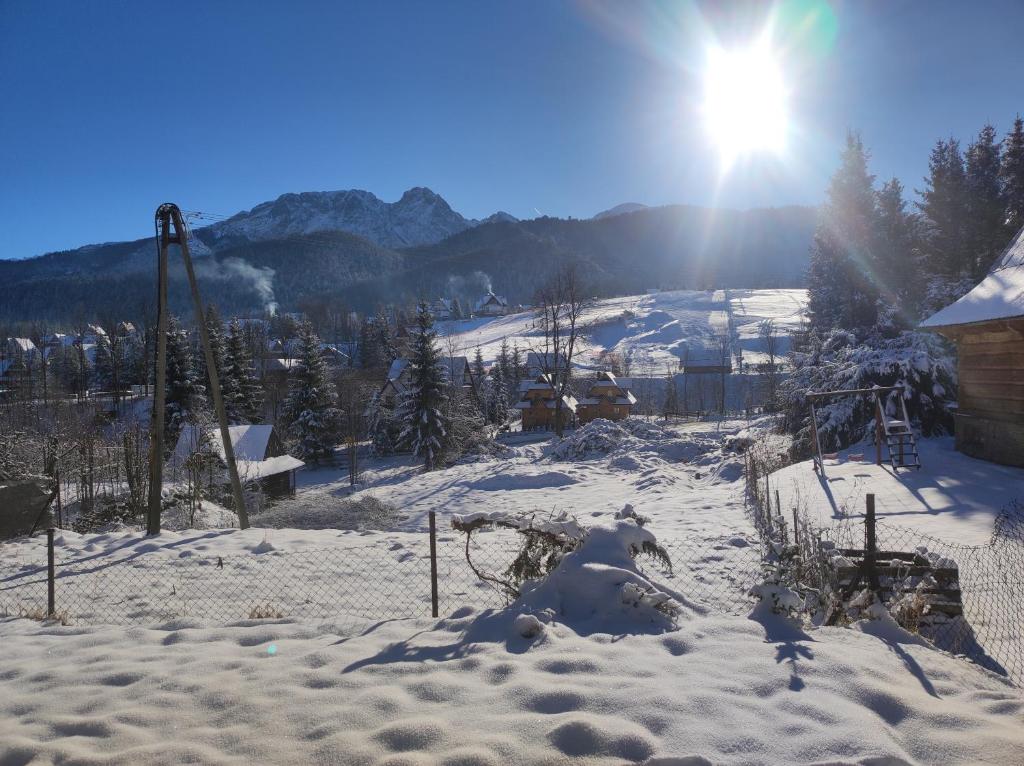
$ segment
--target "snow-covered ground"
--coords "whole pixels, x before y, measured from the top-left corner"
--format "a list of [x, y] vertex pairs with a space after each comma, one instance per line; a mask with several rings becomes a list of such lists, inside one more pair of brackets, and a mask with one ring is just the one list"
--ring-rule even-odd
[[774, 619], [689, 616], [668, 633], [580, 635], [562, 624], [549, 625], [537, 639], [524, 639], [514, 627], [514, 613], [476, 613], [466, 610], [446, 620], [383, 621], [355, 635], [343, 627], [285, 620], [209, 628], [188, 620], [128, 629], [59, 627], [26, 620], [0, 620], [6, 658], [0, 671], [0, 761], [5, 763], [212, 764], [615, 764], [639, 762], [653, 764], [1015, 764], [1024, 750], [1024, 699], [1002, 679], [919, 644], [906, 635], [823, 628], [807, 634]]
[[[730, 450], [748, 422], [666, 424], [636, 420], [617, 425], [599, 421], [559, 442], [548, 435], [512, 434], [501, 454], [423, 475], [407, 457], [370, 462], [355, 493], [338, 470], [303, 471], [296, 497], [267, 516], [293, 528], [184, 530], [147, 538], [135, 530], [58, 537], [57, 606], [71, 626], [0, 617], [5, 662], [0, 665], [0, 763], [278, 763], [501, 764], [645, 762], [651, 764], [1010, 764], [1024, 751], [1024, 697], [1006, 679], [934, 649], [885, 620], [856, 623], [853, 628], [802, 629], [742, 596], [758, 571], [759, 551], [743, 505], [741, 457]], [[642, 577], [677, 603], [676, 623], [636, 620], [626, 598], [604, 598], [597, 613], [578, 604], [619, 582], [608, 570], [628, 563], [581, 559], [572, 576], [532, 592], [512, 608], [468, 572], [450, 516], [478, 512], [570, 512], [586, 525], [629, 525], [614, 518], [629, 503], [674, 559], [672, 574], [644, 564]], [[46, 594], [37, 572], [46, 555], [39, 538], [0, 545], [0, 601], [19, 580], [35, 578], [37, 593]], [[429, 619], [428, 511], [438, 517], [442, 619]], [[480, 532], [477, 562], [495, 569], [509, 559], [506, 533]], [[89, 625], [110, 614], [123, 615], [124, 626]], [[370, 495], [384, 505], [352, 504]]]
[[[975, 459], [956, 451], [952, 437], [919, 440], [921, 469], [895, 471], [884, 458], [881, 466], [875, 465], [875, 447], [862, 445], [838, 453], [838, 460], [825, 460], [825, 479], [814, 472], [812, 460], [791, 465], [771, 475], [771, 485], [779, 490], [783, 510], [800, 507], [825, 526], [848, 517], [861, 517], [865, 511], [866, 493], [876, 494], [876, 516], [888, 524], [907, 526], [919, 532], [961, 545], [984, 545], [991, 539], [995, 517], [1014, 500], [1024, 504], [1024, 470]], [[863, 459], [850, 459], [855, 454], [863, 455]]]
[[[798, 328], [806, 310], [806, 290], [799, 289], [749, 290], [672, 291], [599, 300], [583, 314], [582, 320], [588, 331], [583, 350], [575, 362], [583, 367], [598, 364], [602, 353], [613, 352], [632, 362], [634, 375], [664, 376], [669, 369], [676, 370], [687, 345], [714, 344], [720, 336], [729, 336], [733, 356], [742, 355], [744, 363], [753, 364], [763, 361], [763, 343], [758, 336], [758, 327], [763, 320], [773, 319], [780, 339], [778, 353], [785, 355], [791, 334]], [[502, 340], [523, 350], [541, 350], [542, 341], [533, 312], [522, 312], [502, 317], [443, 322], [437, 326], [441, 335], [450, 338], [454, 353], [471, 356], [477, 346], [488, 364], [498, 356]]]

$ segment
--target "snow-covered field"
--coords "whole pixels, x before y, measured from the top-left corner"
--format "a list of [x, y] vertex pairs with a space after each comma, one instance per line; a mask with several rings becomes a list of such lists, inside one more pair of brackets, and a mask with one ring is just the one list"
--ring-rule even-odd
[[[583, 351], [575, 362], [583, 367], [598, 364], [602, 353], [613, 352], [633, 362], [633, 374], [660, 376], [676, 369], [687, 345], [714, 344], [719, 337], [728, 335], [734, 358], [741, 354], [745, 364], [763, 362], [763, 343], [758, 336], [758, 327], [763, 320], [773, 319], [780, 339], [778, 353], [783, 356], [788, 348], [789, 337], [798, 328], [806, 310], [806, 289], [749, 290], [670, 291], [653, 294], [599, 300], [583, 314], [582, 320], [588, 331]], [[542, 341], [532, 311], [502, 317], [443, 322], [437, 326], [441, 335], [450, 338], [454, 352], [471, 356], [479, 346], [486, 363], [496, 360], [503, 339], [525, 350], [541, 350]]]
[[[962, 545], [984, 545], [990, 541], [996, 516], [1014, 500], [1024, 504], [1024, 469], [1003, 466], [969, 457], [955, 450], [952, 437], [919, 440], [921, 469], [895, 471], [884, 458], [881, 467], [876, 465], [873, 445], [860, 445], [838, 453], [838, 460], [825, 460], [825, 479], [814, 472], [812, 460], [792, 465], [772, 475], [771, 485], [779, 490], [783, 509], [804, 508], [824, 526], [848, 517], [860, 517], [865, 513], [865, 494], [874, 493], [876, 497], [876, 516], [888, 524], [910, 527], [916, 531]], [[850, 459], [851, 454], [861, 454], [863, 459]]]
[[[273, 510], [272, 518], [293, 528], [183, 530], [149, 538], [127, 529], [96, 535], [61, 534], [56, 556], [69, 575], [57, 581], [58, 612], [80, 603], [67, 626], [0, 617], [5, 662], [0, 665], [0, 763], [47, 763], [614, 764], [1012, 764], [1024, 750], [1024, 697], [1006, 679], [939, 651], [883, 620], [806, 631], [742, 596], [758, 569], [757, 538], [744, 512], [740, 456], [730, 450], [745, 422], [665, 424], [638, 420], [620, 424], [598, 422], [558, 443], [550, 436], [509, 434], [504, 453], [424, 475], [406, 457], [371, 462], [354, 494], [343, 471], [303, 471], [296, 499]], [[612, 525], [625, 504], [651, 519], [647, 526], [674, 558], [672, 575], [650, 565], [636, 571], [677, 603], [676, 624], [638, 619], [624, 599], [601, 597], [597, 613], [583, 603], [630, 574], [628, 562], [582, 562], [567, 581], [532, 593], [511, 608], [467, 571], [450, 517], [477, 512], [571, 512], [584, 524]], [[39, 538], [0, 545], [0, 590], [37, 573], [45, 551]], [[429, 619], [428, 511], [438, 517], [442, 619]], [[479, 562], [494, 567], [510, 553], [501, 533], [480, 532]], [[369, 494], [395, 511], [340, 519], [338, 509]], [[114, 612], [133, 625], [88, 625]]]

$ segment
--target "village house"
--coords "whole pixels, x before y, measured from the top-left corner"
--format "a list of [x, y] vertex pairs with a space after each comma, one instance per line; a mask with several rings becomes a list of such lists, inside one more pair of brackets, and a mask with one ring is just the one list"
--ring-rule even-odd
[[956, 448], [967, 455], [1003, 464], [1024, 466], [1024, 229], [1022, 229], [983, 281], [956, 302], [939, 311], [920, 324], [921, 329], [937, 331], [957, 344], [958, 355], [958, 407], [955, 417]]
[[728, 346], [723, 338], [700, 341], [686, 344], [680, 362], [680, 370], [685, 374], [732, 374], [732, 361]]
[[453, 301], [445, 298], [438, 298], [432, 302], [429, 309], [432, 316], [435, 321], [447, 321], [453, 318]]
[[[534, 379], [522, 381], [519, 388], [520, 400], [513, 407], [521, 412], [522, 428], [525, 431], [538, 429], [555, 430], [557, 393], [549, 375], [541, 374]], [[561, 419], [563, 428], [574, 425], [576, 420], [577, 402], [571, 395], [565, 394], [562, 398]]]
[[[410, 375], [409, 360], [400, 358], [393, 361], [389, 369], [386, 380], [381, 390], [380, 397], [382, 404], [390, 408], [395, 407], [400, 401], [407, 388]], [[444, 372], [446, 382], [450, 387], [464, 391], [472, 391], [474, 384], [472, 374], [468, 358], [464, 356], [442, 357], [441, 362]]]
[[506, 299], [493, 293], [491, 290], [474, 305], [473, 314], [480, 316], [502, 316], [508, 312], [508, 303]]
[[[303, 461], [285, 453], [281, 439], [271, 424], [229, 426], [229, 432], [239, 475], [243, 483], [257, 483], [267, 495], [280, 496], [295, 493], [295, 471], [304, 465]], [[226, 466], [220, 430], [216, 427], [201, 428], [191, 425], [184, 425], [169, 461], [173, 469], [184, 470], [188, 460], [196, 454], [205, 454], [216, 458], [222, 467]]]
[[0, 355], [4, 358], [21, 361], [27, 364], [31, 364], [36, 358], [38, 354], [38, 350], [33, 341], [27, 338], [21, 338], [13, 337], [7, 339], [5, 346], [4, 353]]
[[611, 373], [601, 372], [589, 389], [587, 396], [579, 401], [577, 411], [578, 420], [581, 425], [597, 418], [612, 420], [623, 420], [631, 414], [632, 406], [637, 403], [637, 399], [629, 389], [631, 380], [623, 378], [616, 379]]

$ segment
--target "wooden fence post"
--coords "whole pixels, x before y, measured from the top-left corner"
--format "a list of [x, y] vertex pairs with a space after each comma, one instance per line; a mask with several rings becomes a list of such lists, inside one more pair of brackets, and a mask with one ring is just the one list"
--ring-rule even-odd
[[437, 566], [436, 535], [436, 520], [434, 511], [429, 511], [429, 533], [430, 555], [431, 589], [431, 597], [432, 617], [438, 617], [439, 611], [438, 585]]
[[794, 541], [794, 545], [799, 546], [799, 537], [798, 518], [797, 509], [795, 506], [792, 511], [793, 519]]
[[54, 530], [52, 527], [47, 530], [47, 561], [48, 573], [47, 577], [48, 591], [48, 598], [47, 617], [53, 617], [56, 611], [55, 606], [55, 563], [54, 540]]
[[865, 553], [864, 562], [869, 586], [876, 594], [880, 588], [877, 575], [876, 562], [877, 547], [876, 532], [875, 497], [874, 493], [868, 493], [866, 497], [865, 542]]

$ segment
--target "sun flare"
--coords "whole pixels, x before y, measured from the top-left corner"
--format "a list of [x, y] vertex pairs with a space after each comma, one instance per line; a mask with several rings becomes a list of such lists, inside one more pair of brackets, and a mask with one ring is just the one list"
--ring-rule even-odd
[[785, 147], [788, 124], [786, 87], [778, 60], [764, 40], [745, 49], [727, 50], [717, 47], [709, 49], [704, 79], [704, 99], [702, 111], [708, 133], [717, 146], [726, 165], [731, 164], [738, 156], [758, 152], [780, 153]]

